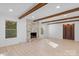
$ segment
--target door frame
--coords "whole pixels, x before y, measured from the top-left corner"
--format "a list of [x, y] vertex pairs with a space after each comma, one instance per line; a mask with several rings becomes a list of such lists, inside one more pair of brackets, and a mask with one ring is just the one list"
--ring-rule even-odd
[[[71, 40], [75, 40], [75, 24], [69, 24], [72, 25], [72, 32], [73, 30], [72, 35], [72, 39], [68, 39]], [[65, 32], [66, 30], [64, 26], [68, 24], [63, 24], [63, 39], [66, 39], [66, 35]]]

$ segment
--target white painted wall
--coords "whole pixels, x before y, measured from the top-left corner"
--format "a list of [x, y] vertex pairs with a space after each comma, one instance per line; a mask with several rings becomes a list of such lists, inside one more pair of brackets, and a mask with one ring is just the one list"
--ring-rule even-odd
[[[0, 18], [0, 47], [10, 45], [17, 44], [23, 42], [24, 42], [28, 39], [26, 39], [27, 37], [26, 33], [27, 35], [26, 30], [26, 20], [25, 19], [19, 20], [11, 18], [7, 18], [3, 17], [4, 18]], [[15, 21], [17, 22], [17, 37], [15, 38], [6, 39], [5, 36], [5, 24], [6, 20]]]
[[[48, 25], [46, 24], [42, 24], [40, 21], [39, 24], [38, 28], [39, 32], [38, 31], [39, 35], [39, 38], [42, 39], [47, 39], [48, 37]], [[43, 29], [43, 33], [41, 33], [41, 29]]]
[[49, 28], [47, 24], [44, 24], [42, 25], [44, 33], [43, 36], [43, 38], [47, 39], [48, 37], [48, 32], [49, 34], [48, 29]]
[[75, 22], [75, 41], [79, 41], [79, 22]]
[[62, 27], [63, 29], [62, 24], [52, 24], [47, 26], [49, 26], [49, 31], [48, 29], [49, 33], [49, 36], [48, 34], [49, 38], [53, 38], [62, 39], [63, 35], [62, 37], [63, 33], [63, 31]]
[[[52, 38], [63, 39], [63, 24], [53, 24], [52, 24], [48, 26], [49, 28], [48, 32], [49, 31], [48, 37], [49, 35], [49, 38]], [[75, 35], [74, 33], [75, 37], [75, 41], [79, 41], [79, 22], [74, 22], [75, 25]], [[69, 22], [69, 23], [70, 24], [74, 23], [73, 22]], [[64, 24], [68, 24], [68, 23], [64, 23]]]

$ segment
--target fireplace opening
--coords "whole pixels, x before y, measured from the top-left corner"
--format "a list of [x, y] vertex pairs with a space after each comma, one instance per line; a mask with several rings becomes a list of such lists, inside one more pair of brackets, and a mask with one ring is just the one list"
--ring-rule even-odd
[[31, 38], [37, 38], [37, 33], [35, 32], [33, 32], [29, 35], [31, 35]]

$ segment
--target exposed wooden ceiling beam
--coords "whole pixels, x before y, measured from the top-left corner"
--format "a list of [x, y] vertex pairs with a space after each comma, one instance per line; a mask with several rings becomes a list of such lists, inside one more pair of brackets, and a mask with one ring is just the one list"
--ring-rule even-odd
[[50, 21], [42, 22], [43, 23], [47, 23], [54, 22], [66, 20], [71, 19], [79, 18], [79, 16], [75, 16], [71, 17], [60, 19]]
[[63, 21], [59, 22], [50, 23], [47, 25], [56, 24], [64, 23], [73, 22], [78, 22], [79, 20], [71, 20], [67, 21]]
[[79, 11], [79, 7], [65, 11], [58, 13], [51, 15], [41, 18], [34, 20], [34, 22], [46, 19], [58, 16], [70, 13], [74, 12]]
[[40, 3], [38, 4], [32, 8], [31, 9], [20, 16], [19, 19], [21, 19], [26, 16], [32, 13], [42, 7], [48, 3]]

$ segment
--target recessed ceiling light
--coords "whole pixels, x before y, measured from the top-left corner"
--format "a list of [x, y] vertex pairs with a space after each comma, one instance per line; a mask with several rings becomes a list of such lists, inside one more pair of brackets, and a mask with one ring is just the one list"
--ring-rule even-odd
[[13, 9], [9, 9], [9, 12], [13, 12]]
[[35, 18], [33, 15], [32, 18]]
[[60, 6], [56, 6], [56, 8], [60, 8]]

